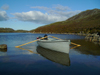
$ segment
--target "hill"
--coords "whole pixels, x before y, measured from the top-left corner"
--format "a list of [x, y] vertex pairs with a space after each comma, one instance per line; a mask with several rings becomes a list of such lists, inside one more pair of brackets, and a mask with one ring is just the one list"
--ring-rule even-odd
[[40, 33], [38, 32], [47, 33], [80, 33], [78, 32], [91, 33], [100, 32], [100, 9], [95, 9], [91, 10], [87, 10], [80, 13], [70, 18], [65, 21], [57, 22], [47, 25], [39, 27], [33, 30], [31, 30], [31, 32], [35, 32]]
[[4, 33], [5, 32], [9, 33], [10, 32], [14, 32], [15, 30], [11, 28], [0, 28], [0, 33]]
[[15, 30], [11, 28], [0, 28], [0, 33], [15, 33], [13, 32], [18, 33], [25, 33], [30, 31], [24, 30]]

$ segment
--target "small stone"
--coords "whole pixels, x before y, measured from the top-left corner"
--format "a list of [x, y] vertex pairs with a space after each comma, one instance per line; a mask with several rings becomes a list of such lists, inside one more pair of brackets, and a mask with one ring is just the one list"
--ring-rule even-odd
[[0, 47], [0, 49], [7, 49], [7, 45], [5, 44], [1, 44]]

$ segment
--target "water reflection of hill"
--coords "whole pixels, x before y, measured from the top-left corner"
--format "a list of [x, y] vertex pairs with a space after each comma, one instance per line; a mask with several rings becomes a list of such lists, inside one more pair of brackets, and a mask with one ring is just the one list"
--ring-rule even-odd
[[91, 42], [84, 40], [71, 40], [72, 42], [82, 45], [79, 47], [75, 48], [75, 50], [83, 54], [90, 55], [100, 55], [100, 46], [97, 44], [95, 44]]
[[47, 49], [43, 48], [39, 46], [37, 46], [37, 52], [44, 57], [52, 61], [63, 65], [70, 66], [70, 63], [69, 54], [58, 52]]

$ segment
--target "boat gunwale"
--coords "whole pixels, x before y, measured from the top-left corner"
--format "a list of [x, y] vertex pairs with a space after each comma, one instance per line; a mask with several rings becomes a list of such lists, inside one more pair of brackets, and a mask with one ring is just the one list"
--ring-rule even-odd
[[57, 40], [59, 41], [55, 40], [40, 40], [36, 42], [48, 43], [60, 42], [70, 42], [67, 40]]

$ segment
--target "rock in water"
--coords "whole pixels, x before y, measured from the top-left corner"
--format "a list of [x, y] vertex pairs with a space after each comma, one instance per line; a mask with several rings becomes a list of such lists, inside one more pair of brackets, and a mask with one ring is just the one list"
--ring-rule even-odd
[[7, 45], [5, 44], [1, 44], [0, 47], [0, 49], [7, 49]]

